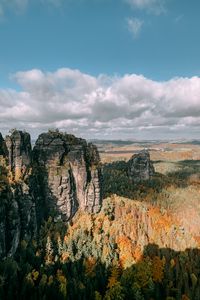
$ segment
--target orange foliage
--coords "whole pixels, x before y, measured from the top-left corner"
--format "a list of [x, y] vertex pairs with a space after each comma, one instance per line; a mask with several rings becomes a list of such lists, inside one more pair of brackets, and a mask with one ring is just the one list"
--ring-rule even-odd
[[194, 237], [197, 242], [200, 248], [200, 236], [196, 236]]
[[95, 277], [96, 274], [95, 273], [96, 259], [94, 257], [90, 257], [84, 261], [85, 270], [85, 274], [90, 277]]
[[190, 300], [190, 299], [187, 295], [183, 294], [185, 295], [182, 295], [182, 300]]
[[120, 276], [120, 272], [121, 272], [120, 268], [116, 266], [114, 266], [111, 271], [111, 274], [108, 280], [108, 283], [107, 288], [111, 288], [118, 283], [118, 280]]
[[155, 231], [159, 232], [161, 229], [167, 231], [165, 232], [169, 232], [169, 230], [173, 222], [170, 216], [166, 213], [163, 215], [161, 215], [160, 208], [158, 207], [150, 207], [148, 211], [148, 216], [152, 218], [152, 225]]
[[140, 261], [141, 259], [142, 261], [143, 256], [142, 252], [141, 247], [137, 245], [134, 249], [133, 256], [136, 262]]
[[70, 256], [71, 255], [67, 252], [63, 252], [61, 255], [61, 262], [63, 262], [63, 263], [68, 261], [68, 260]]
[[162, 260], [157, 256], [155, 256], [152, 260], [152, 277], [154, 282], [162, 282], [162, 281], [164, 277], [164, 261]]
[[122, 235], [122, 236], [117, 237], [117, 243], [119, 250], [119, 260], [122, 267], [125, 267], [130, 261], [130, 263], [134, 263], [134, 250], [133, 245], [130, 239], [126, 236]]

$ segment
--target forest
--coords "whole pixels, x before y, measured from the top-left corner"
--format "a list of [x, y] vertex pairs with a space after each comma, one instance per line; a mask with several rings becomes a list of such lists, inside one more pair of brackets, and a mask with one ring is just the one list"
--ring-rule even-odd
[[[174, 162], [174, 169], [169, 172], [159, 172], [159, 168], [163, 167], [163, 162], [158, 160], [153, 162], [156, 172], [146, 181], [135, 182], [130, 176], [126, 160], [101, 164], [102, 174], [101, 178], [103, 203], [100, 211], [96, 213], [81, 209], [67, 222], [60, 218], [56, 218], [53, 212], [46, 217], [42, 219], [36, 235], [29, 239], [24, 234], [14, 255], [7, 254], [0, 262], [0, 299], [5, 300], [56, 300], [86, 300], [90, 299], [97, 300], [200, 300], [200, 222], [198, 206], [199, 202], [200, 166], [198, 160], [185, 160]], [[12, 205], [13, 198], [6, 198], [8, 186], [10, 185], [8, 171], [3, 162], [0, 169], [1, 197], [1, 204], [7, 208]], [[15, 221], [14, 209], [8, 217]], [[13, 182], [13, 186], [17, 187], [18, 182]], [[15, 228], [10, 228], [10, 236]], [[25, 201], [24, 197], [19, 201]], [[3, 217], [3, 209], [0, 216]]]
[[[150, 299], [162, 299], [171, 300], [176, 299], [187, 300], [200, 299], [200, 250], [192, 247], [182, 251], [174, 250], [170, 247], [163, 248], [158, 245], [166, 243], [169, 247], [171, 239], [175, 241], [173, 248], [184, 248], [184, 235], [187, 234], [187, 244], [196, 245], [191, 235], [179, 228], [167, 213], [154, 207], [147, 206], [119, 196], [112, 196], [105, 200], [101, 212], [96, 215], [91, 215], [81, 212], [67, 225], [62, 222], [54, 222], [51, 217], [43, 223], [37, 240], [32, 240], [28, 243], [23, 239], [14, 258], [8, 257], [0, 263], [0, 299], [25, 299], [34, 300], [38, 299], [47, 300], [56, 299], [60, 300], [71, 299], [92, 299], [96, 300], [103, 299], [107, 300], [116, 299]], [[157, 244], [149, 243], [152, 238]]]

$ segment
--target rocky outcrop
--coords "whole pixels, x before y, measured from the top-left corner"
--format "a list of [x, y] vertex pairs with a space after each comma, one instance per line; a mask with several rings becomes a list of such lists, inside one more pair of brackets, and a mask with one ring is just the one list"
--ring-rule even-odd
[[4, 156], [5, 154], [6, 149], [4, 140], [1, 133], [0, 134], [0, 156]]
[[59, 218], [62, 218], [68, 220], [74, 215], [79, 208], [94, 213], [99, 212], [101, 205], [101, 174], [99, 165], [100, 161], [98, 152], [95, 146], [87, 144], [85, 140], [76, 137], [72, 135], [62, 134], [58, 132], [49, 132], [47, 133], [41, 134], [36, 142], [33, 152], [33, 156], [34, 164], [33, 173], [36, 179], [39, 193], [36, 197], [41, 204], [45, 207], [48, 214], [52, 212]]
[[134, 154], [128, 162], [128, 172], [129, 178], [133, 180], [133, 182], [140, 182], [148, 180], [155, 174], [155, 171], [152, 163], [150, 160], [150, 156], [148, 151], [146, 150], [144, 150], [136, 154]]
[[15, 130], [14, 129], [12, 133], [10, 136], [6, 136], [6, 137], [5, 141], [8, 153], [9, 166], [10, 170], [12, 173], [15, 180], [19, 180], [20, 178], [24, 178], [25, 174], [27, 174], [27, 172], [31, 164], [31, 142], [30, 135], [26, 132], [19, 131]]
[[40, 134], [33, 150], [31, 148], [31, 141], [29, 133], [13, 130], [11, 134], [4, 139], [0, 133], [0, 258], [6, 255], [11, 256], [16, 252], [21, 240], [27, 241], [36, 236], [38, 228], [43, 220], [51, 215], [55, 221], [62, 218], [65, 221], [70, 220], [79, 208], [90, 213], [95, 213], [99, 211], [101, 207], [101, 177], [100, 160], [97, 148], [93, 145], [88, 143], [84, 140], [71, 135], [61, 133], [57, 131]]
[[14, 130], [11, 135], [6, 137], [5, 142], [0, 135], [0, 154], [1, 152], [0, 169], [1, 172], [0, 177], [0, 258], [6, 255], [11, 256], [15, 253], [21, 240], [25, 240], [28, 241], [36, 235], [37, 229], [37, 222], [36, 217], [35, 202], [29, 187], [29, 178], [28, 174], [31, 166], [31, 149], [30, 136], [29, 134]]
[[0, 191], [0, 200], [1, 198], [0, 208], [0, 257], [7, 255], [12, 256], [16, 251], [18, 247], [21, 240], [31, 241], [29, 240], [35, 236], [36, 236], [37, 230], [37, 224], [35, 206], [34, 200], [30, 195], [28, 186], [24, 183], [20, 184], [17, 184], [10, 187], [9, 186], [5, 187], [4, 191]]

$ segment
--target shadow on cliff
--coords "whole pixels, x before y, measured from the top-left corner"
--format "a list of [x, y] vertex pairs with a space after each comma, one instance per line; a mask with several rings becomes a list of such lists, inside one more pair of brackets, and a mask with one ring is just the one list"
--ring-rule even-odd
[[[31, 188], [34, 195], [34, 198], [36, 202], [36, 211], [38, 223], [38, 228], [40, 228], [41, 224], [50, 217], [56, 220], [60, 220], [67, 221], [66, 219], [66, 215], [64, 215], [62, 211], [57, 204], [59, 199], [53, 194], [50, 186], [48, 182], [48, 172], [45, 168], [37, 166], [33, 168], [33, 172], [30, 181]], [[78, 201], [77, 203], [77, 211], [78, 209]], [[72, 216], [74, 215], [73, 213]]]
[[[26, 299], [33, 300], [41, 299], [50, 300], [94, 300], [135, 300], [139, 299], [146, 300], [200, 300], [200, 249], [187, 249], [184, 251], [178, 251], [168, 248], [160, 248], [154, 244], [150, 244], [145, 247], [140, 260], [136, 263], [127, 268], [123, 269], [120, 265], [120, 260], [109, 267], [100, 262], [101, 256], [97, 261], [92, 257], [75, 259], [75, 253], [72, 251], [67, 262], [62, 264], [57, 258], [52, 264], [47, 264], [39, 257], [30, 256], [30, 249], [23, 252], [18, 256], [18, 260], [8, 260], [0, 263], [0, 300], [9, 300], [13, 299], [20, 300]], [[71, 257], [75, 261], [70, 261]]]
[[8, 178], [8, 171], [6, 167], [0, 165], [0, 193], [4, 190], [9, 183]]

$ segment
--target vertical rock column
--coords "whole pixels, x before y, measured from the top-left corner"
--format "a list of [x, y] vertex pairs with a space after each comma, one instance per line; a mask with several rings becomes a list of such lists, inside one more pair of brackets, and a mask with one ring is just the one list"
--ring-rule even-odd
[[41, 134], [36, 142], [33, 152], [34, 158], [34, 175], [38, 178], [37, 182], [39, 185], [40, 194], [43, 198], [43, 200], [38, 198], [39, 202], [43, 201], [42, 205], [46, 207], [47, 215], [50, 211], [59, 218], [69, 221], [79, 208], [89, 212], [98, 212], [101, 207], [101, 181], [98, 151], [95, 146], [89, 144], [84, 140], [71, 135], [65, 134], [58, 132], [50, 132]]
[[150, 156], [148, 151], [147, 150], [143, 150], [137, 154], [134, 154], [128, 162], [128, 174], [131, 180], [132, 178], [133, 182], [140, 182], [148, 180], [154, 175], [155, 171], [152, 163], [150, 160]]
[[30, 135], [25, 132], [14, 130], [9, 137], [8, 135], [5, 140], [6, 152], [7, 170], [9, 171], [7, 175], [7, 183], [1, 200], [3, 204], [1, 208], [1, 213], [4, 213], [4, 223], [0, 232], [1, 238], [5, 237], [5, 251], [8, 256], [12, 256], [16, 251], [21, 240], [25, 240], [28, 241], [36, 235], [37, 229], [37, 222], [36, 217], [35, 202], [29, 187], [29, 178], [31, 167], [31, 146]]
[[20, 131], [14, 130], [10, 136], [6, 136], [5, 140], [8, 152], [9, 166], [10, 170], [13, 174], [13, 178], [17, 181], [23, 178], [28, 171], [29, 166], [30, 168], [31, 162], [31, 141], [30, 136], [28, 133]]

